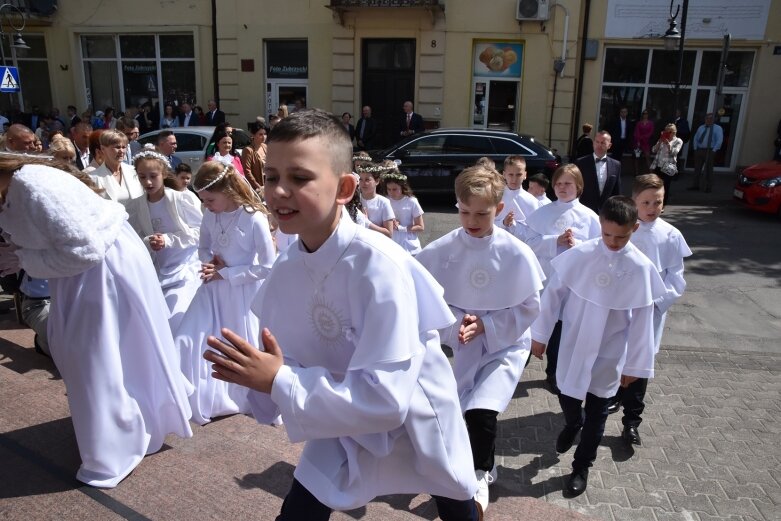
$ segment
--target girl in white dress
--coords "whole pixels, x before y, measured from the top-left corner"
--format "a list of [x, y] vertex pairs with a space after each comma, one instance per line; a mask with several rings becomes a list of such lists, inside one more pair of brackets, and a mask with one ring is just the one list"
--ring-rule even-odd
[[127, 221], [123, 205], [103, 199], [66, 171], [67, 166], [8, 154], [0, 154], [0, 225], [10, 242], [0, 255], [0, 265], [6, 268], [12, 259], [32, 277], [49, 279], [51, 306], [48, 325], [51, 354], [65, 384], [76, 438], [82, 462], [76, 476], [80, 481], [96, 487], [113, 488], [138, 465], [145, 455], [159, 451], [168, 433], [191, 437], [187, 384], [178, 367], [178, 360], [166, 316], [168, 312], [150, 259], [143, 244]]
[[238, 413], [249, 413], [250, 409], [247, 399], [247, 389], [214, 379], [208, 364], [203, 358], [207, 336], [220, 336], [221, 327], [240, 332], [244, 338], [259, 338], [258, 318], [251, 312], [250, 305], [274, 262], [276, 256], [265, 208], [245, 180], [232, 166], [209, 160], [201, 166], [193, 183], [203, 202], [205, 209], [200, 232], [199, 258], [202, 264], [201, 273], [202, 283], [174, 336], [180, 352], [182, 371], [196, 389], [190, 397], [193, 421], [201, 425], [208, 423], [215, 417]]
[[369, 221], [368, 228], [378, 232], [390, 238], [392, 237], [395, 217], [389, 200], [385, 197], [377, 193], [377, 189], [381, 173], [387, 170], [387, 167], [382, 165], [368, 165], [359, 169], [358, 172], [360, 178], [359, 187], [361, 194], [361, 203], [365, 211]]
[[172, 331], [176, 331], [196, 292], [200, 286], [198, 248], [202, 215], [200, 203], [196, 204], [186, 193], [175, 190], [177, 183], [166, 158], [152, 149], [146, 149], [133, 157], [133, 162], [141, 184], [146, 194], [130, 201], [127, 206], [131, 224], [146, 245], [152, 258], [170, 312], [169, 321]]
[[394, 169], [383, 174], [381, 178], [383, 188], [388, 197], [395, 216], [393, 227], [392, 239], [403, 248], [413, 255], [421, 251], [421, 246], [418, 233], [424, 231], [423, 211], [417, 199], [410, 188], [407, 176], [400, 173], [394, 164]]

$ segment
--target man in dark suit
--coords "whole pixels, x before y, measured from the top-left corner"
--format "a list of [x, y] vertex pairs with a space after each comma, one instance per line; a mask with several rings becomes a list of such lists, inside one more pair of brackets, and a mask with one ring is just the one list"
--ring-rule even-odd
[[600, 131], [594, 140], [594, 153], [578, 158], [574, 164], [580, 169], [584, 183], [584, 189], [579, 199], [581, 203], [598, 214], [601, 206], [610, 196], [621, 195], [621, 163], [614, 159], [607, 157], [607, 153], [611, 146], [611, 134], [605, 131]]
[[84, 170], [91, 163], [92, 159], [89, 148], [89, 141], [90, 135], [93, 130], [92, 126], [87, 122], [83, 122], [79, 122], [70, 128], [70, 133], [72, 141], [76, 150], [76, 165], [79, 170]]
[[68, 121], [68, 128], [71, 129], [78, 123], [82, 121], [78, 114], [77, 108], [73, 105], [68, 105], [67, 109]]
[[634, 126], [634, 122], [629, 120], [627, 107], [621, 107], [618, 119], [613, 122], [607, 129], [612, 137], [612, 143], [611, 156], [620, 162], [623, 155], [626, 151], [631, 149]]
[[404, 113], [400, 121], [399, 130], [399, 136], [404, 137], [417, 133], [425, 131], [422, 117], [413, 111], [413, 103], [410, 101], [406, 101], [403, 105], [403, 109]]
[[356, 140], [358, 150], [370, 150], [373, 145], [373, 141], [376, 134], [376, 121], [372, 118], [371, 111], [371, 107], [367, 105], [362, 108], [362, 116], [357, 123], [355, 128]]
[[182, 127], [191, 126], [195, 126], [199, 125], [198, 118], [193, 112], [191, 104], [187, 102], [183, 102], [180, 109], [179, 120], [179, 126]]
[[214, 99], [210, 99], [207, 103], [208, 112], [206, 114], [206, 125], [211, 126], [216, 126], [222, 123], [225, 123], [225, 113], [219, 109]]

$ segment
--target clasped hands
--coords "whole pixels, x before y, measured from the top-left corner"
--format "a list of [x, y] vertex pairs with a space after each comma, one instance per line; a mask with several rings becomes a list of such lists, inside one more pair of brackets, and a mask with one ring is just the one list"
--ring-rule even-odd
[[207, 263], [203, 263], [200, 271], [203, 282], [206, 283], [217, 280], [223, 280], [223, 276], [218, 271], [226, 266], [225, 261], [218, 255], [214, 255], [212, 259]]
[[460, 344], [466, 344], [478, 335], [483, 334], [485, 330], [483, 321], [475, 315], [465, 314], [459, 329], [458, 339]]

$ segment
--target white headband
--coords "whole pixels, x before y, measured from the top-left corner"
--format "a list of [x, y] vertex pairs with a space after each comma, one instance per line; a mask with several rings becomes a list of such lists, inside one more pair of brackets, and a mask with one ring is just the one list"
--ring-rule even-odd
[[163, 161], [171, 167], [169, 159], [165, 156], [155, 151], [153, 146], [151, 144], [147, 144], [142, 151], [141, 151], [133, 156], [132, 157], [131, 161], [134, 167], [138, 160], [143, 159], [157, 159]]
[[195, 191], [199, 193], [203, 191], [207, 190], [214, 185], [224, 178], [228, 173], [229, 167], [232, 165], [225, 164], [223, 169], [221, 173], [212, 181], [206, 185], [200, 188], [197, 188]]

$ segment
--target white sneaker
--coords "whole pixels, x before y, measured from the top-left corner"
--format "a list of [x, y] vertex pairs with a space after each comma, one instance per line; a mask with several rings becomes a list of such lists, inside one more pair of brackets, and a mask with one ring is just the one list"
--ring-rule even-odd
[[489, 502], [489, 486], [494, 480], [490, 473], [483, 470], [476, 470], [475, 473], [478, 486], [474, 499], [481, 506], [483, 513], [487, 510]]

